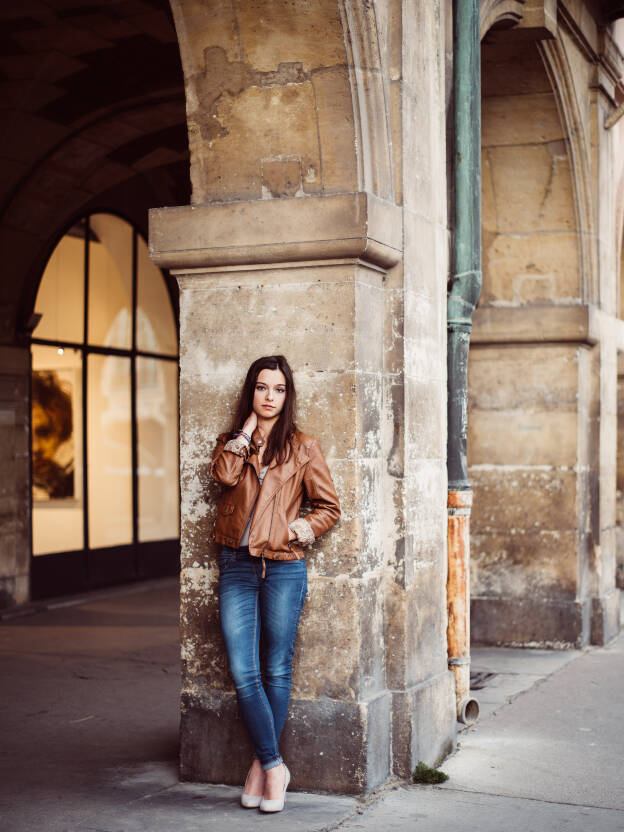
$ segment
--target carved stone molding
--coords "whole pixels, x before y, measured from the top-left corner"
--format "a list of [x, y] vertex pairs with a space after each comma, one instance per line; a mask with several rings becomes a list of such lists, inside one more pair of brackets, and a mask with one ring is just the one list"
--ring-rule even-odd
[[480, 23], [481, 39], [488, 33], [491, 39], [500, 40], [515, 39], [519, 38], [539, 40], [555, 37], [557, 29], [557, 7], [556, 0], [482, 0], [480, 12]]
[[387, 96], [381, 62], [374, 4], [363, 4], [353, 0], [340, 0], [339, 4], [345, 36], [353, 102], [358, 153], [358, 168], [359, 190], [366, 191], [387, 199], [393, 197], [393, 182]]
[[164, 268], [183, 270], [233, 266], [355, 258], [383, 269], [393, 266], [402, 256], [402, 228], [400, 208], [366, 193], [356, 193], [324, 197], [281, 199], [188, 206], [154, 209], [150, 210], [150, 255], [153, 261]]

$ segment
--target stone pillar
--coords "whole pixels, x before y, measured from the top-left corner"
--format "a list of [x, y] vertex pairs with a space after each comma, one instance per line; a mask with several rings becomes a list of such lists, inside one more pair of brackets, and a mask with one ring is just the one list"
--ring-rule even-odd
[[310, 557], [310, 589], [297, 648], [292, 710], [282, 748], [293, 767], [295, 787], [357, 793], [372, 789], [393, 773], [406, 777], [419, 759], [433, 764], [452, 748], [455, 723], [453, 684], [446, 662], [446, 376], [445, 372], [447, 253], [445, 34], [450, 31], [449, 2], [361, 3], [356, 0], [276, 0], [259, 10], [252, 0], [171, 0], [185, 76], [193, 205], [151, 213], [151, 245], [155, 261], [177, 272], [181, 290], [182, 634], [184, 665], [181, 774], [187, 779], [240, 782], [250, 761], [223, 653], [217, 618], [215, 552], [209, 545], [216, 494], [205, 467], [217, 433], [225, 428], [246, 368], [258, 355], [282, 352], [292, 361], [298, 383], [301, 427], [318, 437], [332, 469], [344, 510], [340, 525], [314, 544]]
[[620, 590], [624, 589], [624, 355], [618, 354], [617, 396], [617, 428], [616, 491], [616, 528], [615, 532], [616, 544], [616, 585]]
[[594, 386], [597, 397], [597, 422], [594, 433], [597, 440], [594, 458], [590, 463], [595, 472], [596, 500], [595, 513], [593, 517], [593, 546], [589, 552], [588, 587], [592, 600], [590, 638], [592, 644], [605, 644], [617, 635], [620, 630], [620, 591], [616, 584], [616, 497], [617, 469], [617, 332], [624, 329], [624, 325], [611, 316], [601, 313], [596, 315], [600, 322], [596, 328], [600, 335], [599, 346], [595, 347], [595, 377]]
[[0, 346], [0, 468], [3, 473], [0, 491], [0, 609], [29, 600], [30, 542], [30, 514], [31, 506], [29, 428], [29, 393], [30, 355], [27, 349], [9, 346]]
[[474, 584], [478, 590], [472, 596], [473, 636], [476, 643], [538, 645], [556, 647], [606, 643], [619, 631], [619, 592], [615, 588], [615, 453], [616, 393], [615, 342], [620, 323], [587, 305], [554, 308], [478, 310], [470, 365], [471, 397], [470, 443], [476, 507], [473, 517]]
[[217, 488], [208, 479], [207, 464], [217, 434], [227, 427], [235, 397], [250, 361], [264, 354], [285, 353], [296, 373], [300, 427], [320, 440], [334, 478], [344, 512], [338, 526], [315, 543], [309, 557], [309, 593], [297, 642], [291, 712], [282, 741], [283, 753], [295, 772], [295, 788], [356, 793], [373, 789], [391, 774], [392, 696], [387, 686], [384, 634], [384, 523], [382, 433], [384, 406], [384, 273], [401, 255], [400, 209], [362, 193], [330, 197], [233, 203], [151, 211], [151, 246], [153, 259], [162, 266], [173, 267], [180, 285], [180, 388], [182, 512], [182, 609], [183, 675], [181, 768], [183, 779], [241, 783], [252, 753], [239, 718], [218, 625], [216, 549], [210, 542]]

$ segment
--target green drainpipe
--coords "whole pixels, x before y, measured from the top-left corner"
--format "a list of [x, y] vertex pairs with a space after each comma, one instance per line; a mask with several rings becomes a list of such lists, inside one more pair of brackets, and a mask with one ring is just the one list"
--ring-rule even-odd
[[466, 453], [467, 419], [467, 365], [472, 316], [480, 294], [482, 280], [481, 263], [481, 126], [480, 34], [479, 0], [454, 0], [454, 145], [453, 168], [454, 190], [453, 271], [447, 303], [448, 433], [447, 460], [449, 491], [469, 490]]
[[479, 0], [454, 0], [454, 153], [453, 164], [454, 186], [453, 271], [447, 303], [448, 375], [448, 444], [447, 448], [448, 494], [447, 646], [449, 668], [454, 675], [457, 719], [471, 725], [479, 718], [479, 702], [470, 696], [470, 518], [472, 494], [468, 480], [466, 449], [467, 429], [467, 366], [472, 317], [481, 289], [481, 270], [480, 69]]

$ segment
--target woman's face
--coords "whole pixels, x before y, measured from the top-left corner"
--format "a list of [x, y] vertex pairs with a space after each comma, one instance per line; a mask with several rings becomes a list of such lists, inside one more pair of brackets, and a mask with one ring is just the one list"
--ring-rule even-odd
[[256, 381], [253, 402], [253, 410], [259, 418], [269, 420], [278, 417], [284, 406], [286, 399], [286, 380], [284, 374], [279, 370], [264, 369], [259, 374]]

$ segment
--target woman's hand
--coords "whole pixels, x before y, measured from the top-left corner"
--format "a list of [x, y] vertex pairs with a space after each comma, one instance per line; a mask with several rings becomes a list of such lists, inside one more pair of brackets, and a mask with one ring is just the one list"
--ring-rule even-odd
[[246, 420], [243, 426], [242, 430], [250, 437], [252, 437], [253, 433], [257, 426], [257, 416], [253, 410]]
[[288, 531], [289, 537], [288, 536], [289, 542], [293, 541], [297, 539], [297, 534], [289, 527]]

